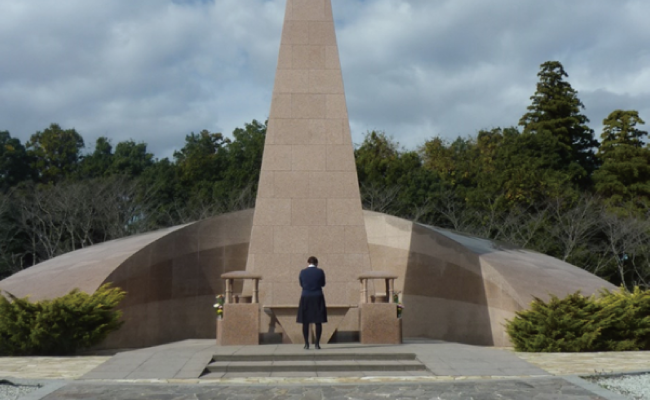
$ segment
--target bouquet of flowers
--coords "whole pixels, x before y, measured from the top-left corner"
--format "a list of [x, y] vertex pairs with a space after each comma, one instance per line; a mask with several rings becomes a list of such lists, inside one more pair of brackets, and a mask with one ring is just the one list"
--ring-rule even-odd
[[393, 302], [397, 304], [397, 317], [400, 318], [401, 318], [402, 312], [404, 308], [403, 304], [399, 301], [399, 295], [396, 291], [393, 296]]
[[225, 299], [224, 295], [221, 294], [216, 296], [216, 302], [213, 307], [214, 307], [217, 315], [218, 320], [223, 318], [224, 309], [224, 305]]

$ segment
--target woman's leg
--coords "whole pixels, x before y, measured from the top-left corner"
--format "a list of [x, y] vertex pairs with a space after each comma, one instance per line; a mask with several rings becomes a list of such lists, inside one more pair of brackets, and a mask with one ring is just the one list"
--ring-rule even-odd
[[315, 347], [316, 349], [320, 349], [320, 340], [322, 332], [322, 324], [320, 323], [316, 323], [316, 338]]
[[303, 323], [303, 335], [305, 344], [304, 348], [307, 349], [309, 348], [309, 323]]

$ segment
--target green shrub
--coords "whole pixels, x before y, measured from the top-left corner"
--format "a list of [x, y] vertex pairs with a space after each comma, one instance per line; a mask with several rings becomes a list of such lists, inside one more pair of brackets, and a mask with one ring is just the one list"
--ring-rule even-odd
[[528, 352], [569, 352], [650, 350], [650, 292], [635, 288], [633, 292], [629, 292], [622, 288], [615, 293], [604, 289], [599, 296], [586, 297], [577, 292], [562, 299], [552, 296], [548, 303], [537, 298], [532, 302], [530, 309], [517, 312], [514, 319], [506, 322], [506, 330], [516, 350]]
[[64, 296], [51, 300], [46, 300], [32, 303], [26, 298], [17, 298], [7, 292], [8, 299], [0, 294], [0, 355], [59, 355], [74, 354], [77, 350], [91, 347], [100, 343], [110, 333], [122, 326], [121, 311], [114, 310], [127, 293], [118, 288], [113, 288], [108, 284], [102, 286], [94, 294], [89, 295], [76, 289]]
[[552, 296], [548, 303], [536, 297], [531, 304], [531, 309], [518, 312], [513, 320], [507, 322], [506, 329], [514, 346], [516, 351], [533, 352], [572, 352], [587, 351], [592, 348], [594, 343], [600, 334], [600, 330], [593, 320], [594, 314], [598, 311], [598, 307], [594, 302], [577, 292], [562, 299]]
[[602, 329], [598, 350], [609, 351], [621, 351], [650, 350], [650, 291], [644, 291], [637, 287], [631, 293], [623, 288], [616, 292], [605, 290], [601, 291], [601, 297], [598, 301], [602, 308], [596, 316], [597, 320], [601, 321]]

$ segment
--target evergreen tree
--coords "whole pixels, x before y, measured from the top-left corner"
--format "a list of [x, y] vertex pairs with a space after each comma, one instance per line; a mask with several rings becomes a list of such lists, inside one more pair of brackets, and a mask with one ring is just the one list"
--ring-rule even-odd
[[[263, 123], [253, 119], [250, 123], [245, 123], [243, 128], [237, 128], [232, 132], [233, 140], [226, 143], [223, 175], [223, 180], [215, 185], [213, 191], [216, 198], [230, 198], [228, 208], [235, 209], [246, 207], [253, 207], [259, 179], [267, 127], [267, 122]], [[247, 205], [245, 201], [239, 205], [232, 203], [243, 199], [235, 199], [246, 194], [250, 198]], [[233, 194], [236, 198], [232, 198]]]
[[32, 168], [38, 173], [40, 181], [44, 183], [53, 183], [58, 182], [70, 177], [78, 169], [80, 156], [80, 152], [84, 145], [83, 137], [73, 129], [64, 130], [57, 124], [53, 123], [46, 129], [33, 134], [27, 144], [28, 155], [32, 158]]
[[394, 167], [399, 157], [399, 144], [383, 132], [372, 131], [367, 133], [362, 144], [355, 151], [355, 158], [360, 185], [375, 183], [383, 186], [395, 184], [398, 176], [394, 175], [396, 171]]
[[143, 142], [139, 143], [136, 143], [132, 140], [117, 143], [112, 159], [113, 161], [109, 171], [113, 174], [122, 174], [131, 177], [135, 177], [139, 176], [148, 168], [154, 164], [154, 158], [153, 154], [147, 152], [147, 144]]
[[545, 132], [536, 134], [528, 132], [521, 133], [513, 129], [507, 129], [496, 153], [493, 179], [498, 179], [498, 187], [502, 188], [505, 198], [511, 205], [518, 204], [530, 205], [571, 189], [570, 181], [574, 175], [569, 171], [563, 168], [565, 162], [558, 151], [561, 146], [557, 137]]
[[18, 138], [12, 138], [8, 131], [0, 131], [0, 193], [6, 192], [11, 187], [22, 181], [32, 178], [32, 171], [29, 165], [29, 159], [26, 150]]
[[207, 130], [202, 130], [199, 134], [191, 133], [185, 137], [185, 146], [179, 151], [174, 151], [174, 157], [179, 168], [181, 183], [189, 187], [193, 187], [193, 191], [203, 191], [201, 197], [210, 198], [214, 182], [221, 180], [221, 174], [224, 167], [223, 147], [230, 141], [220, 133], [211, 133]]
[[644, 145], [644, 139], [649, 133], [641, 130], [636, 127], [645, 123], [634, 110], [614, 110], [603, 122], [604, 128], [601, 136], [602, 142], [597, 154], [603, 165], [594, 174], [594, 178], [596, 191], [609, 199], [610, 203], [620, 205], [624, 203], [632, 202], [632, 206], [647, 205], [650, 199], [650, 149]]
[[113, 149], [109, 139], [105, 137], [99, 137], [96, 142], [94, 153], [83, 157], [79, 171], [80, 179], [89, 179], [101, 177], [108, 175], [110, 171], [110, 168], [113, 162]]
[[598, 143], [593, 136], [593, 130], [586, 125], [590, 120], [580, 111], [585, 107], [578, 97], [577, 93], [565, 79], [568, 75], [559, 61], [548, 61], [541, 65], [536, 93], [531, 97], [532, 103], [528, 108], [528, 112], [520, 119], [519, 125], [523, 126], [523, 133], [544, 134], [556, 138], [559, 146], [556, 151], [563, 159], [563, 168], [570, 172], [574, 182], [586, 183], [589, 176], [597, 167], [594, 150]]
[[475, 139], [470, 138], [466, 139], [459, 137], [449, 144], [437, 137], [427, 141], [421, 149], [423, 155], [425, 168], [436, 171], [442, 181], [454, 187], [474, 187], [476, 184], [476, 175], [479, 169], [478, 161], [479, 155], [479, 150]]
[[417, 220], [429, 219], [426, 214], [431, 214], [434, 189], [440, 184], [440, 180], [433, 169], [424, 169], [421, 154], [425, 154], [424, 148], [421, 152], [403, 150], [397, 142], [383, 132], [372, 131], [367, 133], [362, 144], [355, 151], [355, 158], [363, 205], [365, 209], [382, 212]]

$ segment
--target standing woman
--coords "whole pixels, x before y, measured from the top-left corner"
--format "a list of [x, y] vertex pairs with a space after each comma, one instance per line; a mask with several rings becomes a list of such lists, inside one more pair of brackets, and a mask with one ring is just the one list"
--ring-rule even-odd
[[312, 256], [308, 258], [308, 267], [301, 271], [299, 277], [299, 281], [302, 288], [302, 294], [300, 300], [297, 317], [297, 323], [303, 323], [303, 333], [305, 344], [304, 349], [309, 349], [309, 324], [314, 323], [316, 327], [316, 337], [315, 348], [320, 350], [320, 340], [322, 332], [322, 323], [327, 323], [327, 313], [325, 299], [321, 288], [325, 286], [325, 275], [322, 269], [318, 269], [318, 261], [316, 257]]

